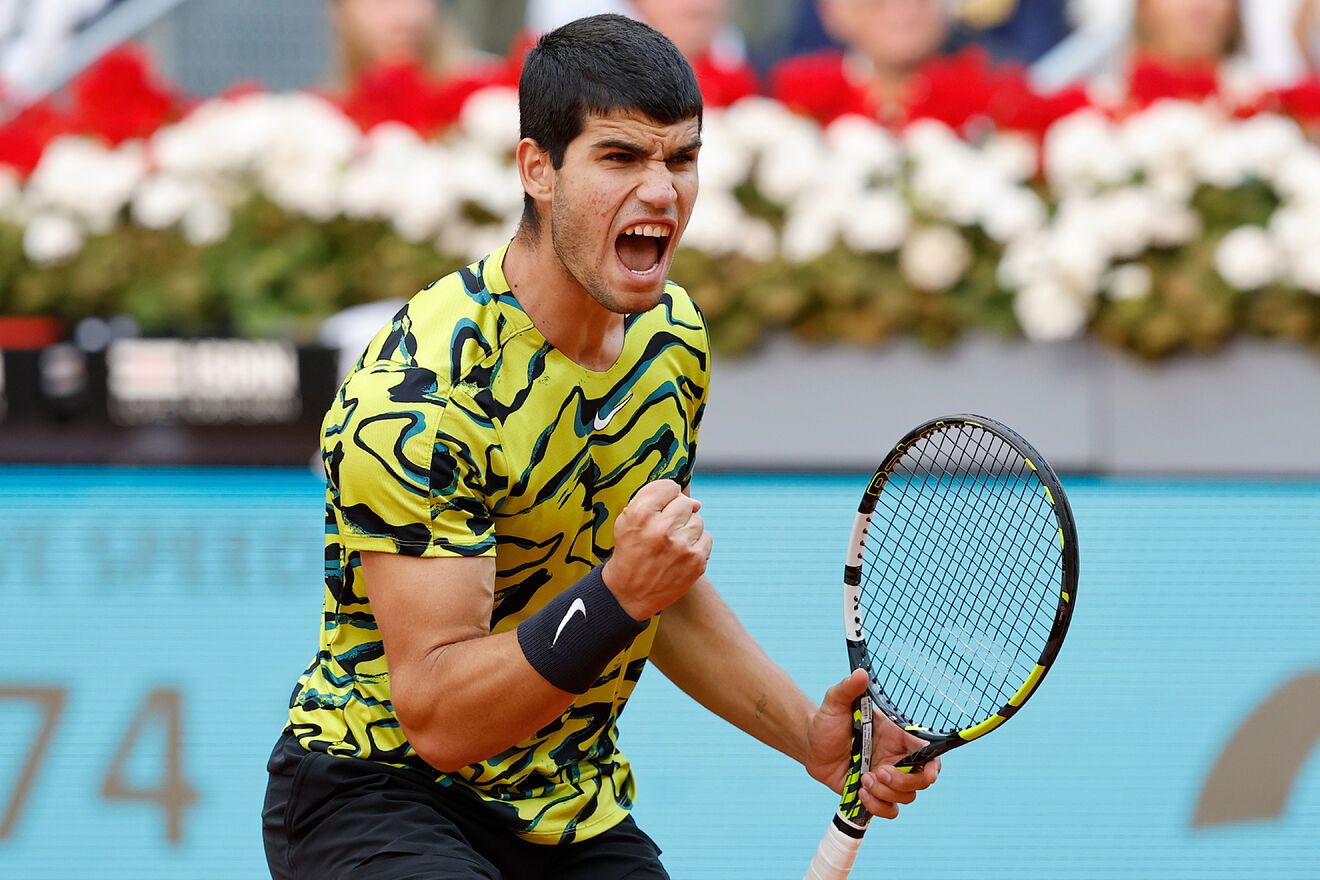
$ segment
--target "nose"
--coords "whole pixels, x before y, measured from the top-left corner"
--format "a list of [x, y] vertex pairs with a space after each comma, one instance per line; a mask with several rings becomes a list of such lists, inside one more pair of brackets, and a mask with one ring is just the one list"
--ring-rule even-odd
[[659, 210], [666, 210], [675, 204], [677, 195], [672, 172], [664, 162], [646, 162], [643, 178], [637, 189], [637, 198], [646, 205]]

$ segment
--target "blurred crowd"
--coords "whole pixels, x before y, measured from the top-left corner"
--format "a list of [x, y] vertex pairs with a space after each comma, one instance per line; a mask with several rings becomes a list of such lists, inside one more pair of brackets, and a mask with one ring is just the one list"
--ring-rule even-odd
[[[524, 54], [540, 33], [581, 15], [611, 11], [641, 18], [669, 36], [692, 62], [709, 107], [724, 107], [750, 95], [766, 95], [823, 124], [848, 114], [860, 114], [897, 128], [916, 119], [934, 118], [964, 132], [975, 124], [1039, 134], [1062, 116], [1088, 105], [1120, 116], [1166, 98], [1212, 101], [1239, 116], [1272, 109], [1307, 118], [1320, 117], [1320, 0], [795, 0], [779, 4], [736, 3], [731, 0], [529, 0], [518, 4], [523, 24], [508, 50], [494, 53], [470, 40], [459, 6], [439, 0], [325, 0], [335, 53], [322, 91], [365, 129], [387, 121], [403, 122], [426, 135], [438, 134], [457, 119], [470, 95], [489, 86], [516, 87]], [[95, 133], [115, 142], [144, 133], [187, 108], [188, 100], [156, 81], [142, 58], [121, 52], [55, 100], [33, 100], [32, 72], [69, 47], [78, 30], [127, 0], [0, 0], [0, 98], [8, 97], [7, 121], [0, 128], [0, 163], [30, 170], [45, 143], [60, 133]], [[779, 12], [778, 36], [768, 50], [762, 35], [753, 49], [742, 29], [773, 5]], [[116, 98], [127, 89], [133, 101]]]

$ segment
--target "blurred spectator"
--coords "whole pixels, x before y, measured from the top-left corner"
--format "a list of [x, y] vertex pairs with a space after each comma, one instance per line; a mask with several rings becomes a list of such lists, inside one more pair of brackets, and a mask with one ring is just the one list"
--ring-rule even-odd
[[956, 11], [956, 26], [953, 45], [960, 48], [971, 45], [979, 45], [987, 49], [993, 61], [1033, 63], [1068, 35], [1070, 30], [1065, 3], [1060, 0], [958, 0], [954, 4]]
[[624, 14], [644, 21], [669, 37], [692, 64], [707, 106], [722, 107], [760, 91], [756, 75], [746, 61], [746, 44], [741, 33], [730, 21], [730, 0], [529, 0], [528, 27], [532, 33], [543, 33], [577, 18], [602, 13]]
[[949, 36], [949, 21], [939, 0], [819, 0], [820, 17], [829, 35], [847, 47], [846, 51], [826, 50], [785, 61], [772, 72], [772, 94], [792, 108], [826, 123], [849, 112], [864, 115], [895, 124], [905, 119], [915, 79], [926, 63], [941, 52]]
[[725, 37], [729, 31], [730, 0], [635, 0], [631, 5], [636, 16], [669, 37], [692, 64], [707, 107], [723, 107], [759, 91], [757, 77], [745, 60], [745, 55]]
[[1218, 98], [1233, 106], [1249, 103], [1259, 91], [1260, 83], [1242, 54], [1243, 30], [1237, 0], [1136, 0], [1130, 46], [1124, 56], [1092, 82], [1092, 93], [1099, 103], [1119, 107], [1144, 107], [1163, 98], [1198, 100]]
[[1276, 88], [1291, 86], [1315, 71], [1320, 57], [1320, 21], [1316, 20], [1320, 5], [1315, 0], [1243, 0], [1241, 14], [1248, 55], [1253, 68], [1267, 86]]
[[[946, 6], [953, 12], [951, 46], [959, 48], [975, 45], [986, 47], [994, 61], [1034, 62], [1068, 35], [1070, 29], [1066, 0], [944, 0]], [[784, 55], [796, 55], [839, 46], [830, 36], [821, 20], [819, 4], [815, 0], [799, 0], [791, 16], [792, 25], [781, 48]]]
[[518, 76], [502, 61], [489, 58], [471, 47], [437, 0], [328, 0], [338, 56], [338, 75], [343, 110], [366, 131], [383, 122], [400, 122], [427, 136], [435, 135], [457, 119], [467, 97], [480, 88], [492, 85], [516, 86]]
[[449, 75], [473, 64], [479, 57], [464, 40], [456, 26], [444, 16], [437, 0], [329, 0], [330, 10], [338, 58], [338, 77], [341, 88], [352, 89], [363, 75], [385, 67], [414, 65], [434, 75]]
[[545, 33], [571, 21], [592, 15], [605, 13], [630, 14], [630, 0], [528, 0], [527, 17], [527, 28], [534, 34]]

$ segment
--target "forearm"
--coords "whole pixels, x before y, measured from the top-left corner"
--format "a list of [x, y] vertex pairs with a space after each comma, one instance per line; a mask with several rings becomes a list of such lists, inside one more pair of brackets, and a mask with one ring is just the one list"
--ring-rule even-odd
[[764, 743], [804, 764], [809, 754], [808, 734], [811, 718], [817, 708], [781, 667], [774, 663], [752, 637], [705, 576], [681, 599], [664, 612], [650, 658], [673, 683], [703, 706]]
[[435, 647], [421, 661], [392, 674], [392, 691], [401, 726], [419, 755], [438, 770], [449, 772], [500, 753], [526, 739], [561, 715], [575, 696], [552, 685], [530, 665], [519, 644], [516, 633], [506, 632]]

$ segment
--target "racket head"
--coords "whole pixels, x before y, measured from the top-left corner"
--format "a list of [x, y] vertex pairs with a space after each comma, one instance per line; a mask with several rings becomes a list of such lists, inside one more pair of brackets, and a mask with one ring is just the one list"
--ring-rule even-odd
[[935, 756], [986, 734], [1013, 716], [1037, 689], [1055, 660], [1070, 623], [1077, 593], [1078, 557], [1075, 523], [1067, 497], [1053, 469], [1032, 445], [1004, 424], [981, 415], [961, 414], [931, 420], [914, 428], [887, 454], [870, 481], [858, 509], [845, 560], [845, 622], [850, 662], [870, 675], [869, 699], [875, 710], [931, 744], [903, 762], [918, 766]]

